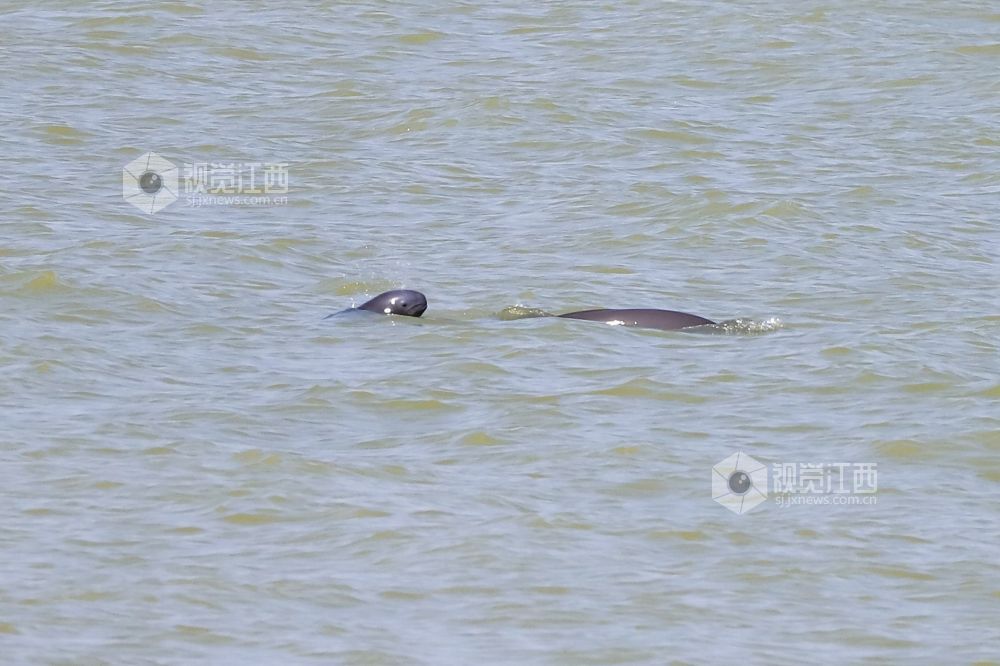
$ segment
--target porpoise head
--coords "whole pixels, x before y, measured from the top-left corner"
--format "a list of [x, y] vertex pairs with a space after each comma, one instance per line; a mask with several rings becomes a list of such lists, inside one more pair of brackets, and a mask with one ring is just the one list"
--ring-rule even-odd
[[427, 308], [427, 301], [425, 296], [420, 292], [412, 290], [391, 290], [378, 295], [361, 305], [359, 309], [387, 314], [392, 314], [416, 317], [420, 317]]

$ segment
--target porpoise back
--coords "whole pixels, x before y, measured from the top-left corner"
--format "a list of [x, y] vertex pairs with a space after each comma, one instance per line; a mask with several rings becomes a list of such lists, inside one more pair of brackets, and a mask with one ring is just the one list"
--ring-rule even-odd
[[568, 318], [602, 322], [607, 324], [639, 327], [663, 330], [677, 330], [697, 326], [715, 324], [711, 320], [692, 314], [676, 311], [653, 309], [594, 309], [567, 313], [558, 316], [562, 318]]

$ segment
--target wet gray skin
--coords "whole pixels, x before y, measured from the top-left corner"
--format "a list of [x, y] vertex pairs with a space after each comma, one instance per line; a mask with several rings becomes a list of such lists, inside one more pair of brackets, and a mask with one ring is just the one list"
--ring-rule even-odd
[[[420, 292], [412, 290], [392, 290], [379, 294], [355, 309], [386, 314], [392, 314], [405, 316], [420, 317], [427, 308], [427, 301], [425, 296]], [[329, 315], [325, 318], [332, 317], [343, 312], [351, 312], [354, 308]]]
[[697, 326], [715, 324], [710, 320], [696, 315], [675, 311], [652, 309], [594, 309], [567, 313], [558, 316], [562, 318], [568, 318], [602, 322], [608, 324], [667, 330], [677, 330]]

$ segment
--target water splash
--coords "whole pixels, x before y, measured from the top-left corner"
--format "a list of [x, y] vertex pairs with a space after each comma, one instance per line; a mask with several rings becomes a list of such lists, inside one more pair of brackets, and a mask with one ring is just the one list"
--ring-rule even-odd
[[737, 318], [720, 322], [710, 326], [699, 327], [699, 331], [727, 335], [761, 335], [771, 333], [784, 328], [783, 322], [777, 316], [764, 320], [758, 320], [743, 318]]
[[504, 321], [509, 321], [528, 318], [546, 317], [557, 316], [539, 308], [533, 308], [521, 305], [517, 305], [506, 307], [498, 313], [498, 317]]

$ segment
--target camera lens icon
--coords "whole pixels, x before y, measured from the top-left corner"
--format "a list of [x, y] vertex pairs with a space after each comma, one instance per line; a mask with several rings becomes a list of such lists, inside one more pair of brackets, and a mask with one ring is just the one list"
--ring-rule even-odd
[[149, 152], [125, 165], [122, 172], [123, 181], [123, 198], [144, 212], [152, 214], [160, 211], [178, 198], [178, 169], [176, 165], [154, 152]]
[[738, 495], [745, 495], [753, 486], [752, 481], [749, 476], [749, 475], [742, 471], [738, 471], [731, 474], [728, 481], [728, 485], [731, 491]]
[[148, 194], [155, 194], [161, 190], [163, 185], [162, 177], [157, 173], [150, 171], [146, 171], [139, 177], [139, 187]]
[[767, 485], [768, 479], [766, 466], [743, 452], [737, 452], [716, 464], [712, 470], [712, 491], [713, 499], [738, 514], [743, 514], [767, 499]]

